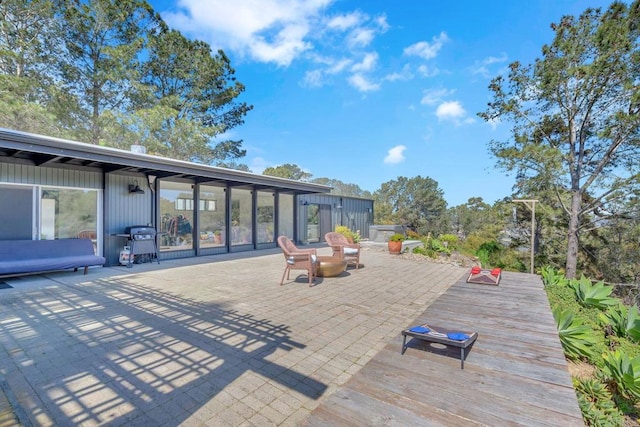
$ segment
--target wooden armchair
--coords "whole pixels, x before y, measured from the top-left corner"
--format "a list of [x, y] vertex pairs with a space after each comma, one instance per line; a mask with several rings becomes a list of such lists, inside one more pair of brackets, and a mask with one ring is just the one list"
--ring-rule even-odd
[[332, 249], [333, 253], [333, 256], [338, 257], [348, 263], [346, 264], [354, 263], [357, 270], [359, 268], [360, 260], [359, 262], [361, 249], [360, 245], [356, 243], [350, 243], [344, 235], [336, 232], [330, 232], [325, 234], [325, 240]]
[[294, 269], [307, 271], [309, 281], [309, 285], [311, 287], [317, 273], [317, 254], [316, 249], [298, 249], [290, 239], [285, 236], [280, 236], [277, 240], [278, 244], [282, 250], [285, 258], [286, 266], [280, 284], [283, 285], [285, 276], [286, 275], [288, 281], [290, 271]]

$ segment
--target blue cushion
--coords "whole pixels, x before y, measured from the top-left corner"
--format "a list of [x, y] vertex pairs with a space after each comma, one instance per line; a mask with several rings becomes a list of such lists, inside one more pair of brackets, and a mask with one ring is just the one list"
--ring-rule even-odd
[[468, 335], [461, 332], [449, 332], [451, 333], [447, 333], [447, 337], [452, 340], [460, 341], [464, 341], [468, 339], [469, 337]]
[[411, 332], [422, 333], [426, 333], [430, 332], [430, 329], [428, 327], [420, 326], [416, 326], [409, 329]]

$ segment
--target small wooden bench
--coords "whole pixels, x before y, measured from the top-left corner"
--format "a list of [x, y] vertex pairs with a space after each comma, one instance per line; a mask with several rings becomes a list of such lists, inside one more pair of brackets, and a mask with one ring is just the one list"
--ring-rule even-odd
[[[460, 351], [461, 369], [464, 369], [465, 350], [475, 342], [478, 336], [477, 332], [470, 332], [454, 331], [450, 329], [425, 325], [421, 325], [420, 327], [414, 327], [402, 331], [403, 339], [401, 354], [405, 353], [407, 346], [407, 336], [429, 342], [442, 344], [446, 346], [459, 347]], [[449, 338], [449, 334], [463, 334], [467, 336], [467, 338], [463, 340]], [[429, 330], [424, 332], [417, 331], [421, 327]]]
[[8, 240], [0, 241], [0, 275], [12, 275], [29, 274], [73, 268], [75, 272], [79, 268], [84, 267], [84, 274], [87, 274], [89, 266], [104, 265], [106, 261], [104, 257], [95, 255], [93, 244], [90, 238], [75, 238], [71, 239], [41, 240]]

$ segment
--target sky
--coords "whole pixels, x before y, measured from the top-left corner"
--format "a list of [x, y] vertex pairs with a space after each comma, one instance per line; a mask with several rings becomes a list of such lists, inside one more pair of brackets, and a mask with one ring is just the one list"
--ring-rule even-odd
[[435, 180], [450, 208], [467, 202], [470, 197], [479, 197], [491, 204], [511, 195], [515, 177], [496, 167], [496, 160], [489, 151], [488, 142], [508, 140], [512, 126], [509, 122], [487, 123], [476, 114], [485, 110], [492, 96], [488, 88], [491, 79], [507, 72], [510, 62], [530, 64], [541, 56], [542, 47], [554, 38], [550, 25], [565, 15], [579, 16], [587, 7], [608, 7], [611, 1], [589, 0], [493, 0], [489, 1], [389, 0], [153, 0], [149, 2], [169, 25], [189, 38], [208, 42], [214, 51], [221, 48], [230, 59], [238, 80], [247, 87], [239, 100], [254, 106], [243, 123], [222, 137], [242, 140], [247, 156], [239, 160], [260, 175], [265, 168], [293, 163], [316, 178], [336, 179], [374, 193], [387, 181], [420, 176]]

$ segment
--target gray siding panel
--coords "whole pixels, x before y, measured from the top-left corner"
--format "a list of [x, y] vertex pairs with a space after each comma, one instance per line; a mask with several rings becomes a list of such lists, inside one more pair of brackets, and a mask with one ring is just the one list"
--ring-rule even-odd
[[75, 171], [63, 169], [42, 167], [20, 164], [0, 163], [0, 182], [8, 183], [38, 185], [48, 186], [67, 187], [95, 189], [102, 189], [102, 173], [98, 171]]
[[[296, 201], [299, 211], [297, 227], [297, 240], [299, 244], [307, 241], [307, 218], [308, 206], [314, 204], [331, 206], [331, 230], [334, 230], [337, 225], [343, 225], [348, 227], [353, 231], [359, 231], [362, 238], [369, 239], [369, 226], [373, 224], [373, 201], [369, 199], [363, 199], [327, 194], [311, 194], [298, 197]], [[303, 201], [309, 204], [304, 206]]]
[[[148, 181], [144, 175], [138, 176], [107, 174], [106, 178], [107, 184], [105, 194], [105, 234], [107, 238], [105, 244], [105, 258], [107, 258], [107, 265], [117, 265], [120, 251], [126, 243], [126, 239], [114, 235], [124, 232], [126, 227], [134, 225], [146, 225], [153, 222], [152, 213], [153, 194], [144, 184]], [[145, 194], [130, 194], [127, 187], [135, 181], [145, 190]]]

